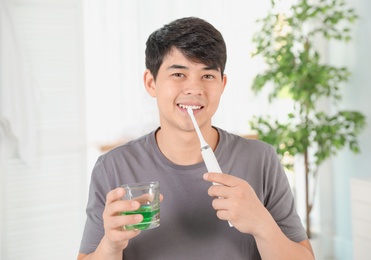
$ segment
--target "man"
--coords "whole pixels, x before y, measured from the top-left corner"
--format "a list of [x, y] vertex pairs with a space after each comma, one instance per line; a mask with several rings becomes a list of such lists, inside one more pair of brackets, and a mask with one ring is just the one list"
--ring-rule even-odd
[[[150, 35], [146, 47], [146, 70], [144, 74], [144, 82], [147, 92], [157, 100], [161, 127], [146, 135], [112, 150], [99, 158], [93, 171], [87, 209], [87, 219], [78, 259], [159, 259], [164, 260], [189, 259], [314, 259], [312, 250], [294, 206], [293, 196], [284, 172], [277, 156], [271, 146], [260, 141], [245, 139], [213, 126], [211, 120], [218, 107], [221, 96], [226, 86], [227, 78], [224, 72], [227, 55], [225, 43], [221, 34], [209, 23], [199, 18], [189, 17], [176, 20], [161, 28]], [[121, 216], [118, 212], [134, 210], [140, 206], [135, 202], [120, 200], [124, 193], [120, 184], [159, 180], [163, 200], [161, 204], [161, 224], [157, 228], [143, 231], [123, 230], [122, 226], [141, 222], [142, 215]], [[200, 144], [190, 117], [186, 110], [191, 106], [205, 140], [215, 152], [223, 173], [207, 172], [200, 150]], [[222, 185], [212, 185], [213, 181]], [[234, 226], [229, 226], [227, 220]]]

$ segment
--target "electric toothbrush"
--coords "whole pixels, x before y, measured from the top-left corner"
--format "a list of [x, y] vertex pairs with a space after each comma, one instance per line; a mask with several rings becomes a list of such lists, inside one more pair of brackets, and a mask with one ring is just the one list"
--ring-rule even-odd
[[[196, 120], [193, 113], [193, 109], [189, 106], [188, 105], [187, 111], [190, 116], [197, 134], [200, 141], [201, 147], [201, 153], [208, 172], [211, 172], [222, 173], [221, 169], [218, 162], [212, 149], [206, 142], [203, 137]], [[213, 182], [213, 185], [221, 185], [221, 184]], [[228, 221], [230, 228], [234, 226]]]

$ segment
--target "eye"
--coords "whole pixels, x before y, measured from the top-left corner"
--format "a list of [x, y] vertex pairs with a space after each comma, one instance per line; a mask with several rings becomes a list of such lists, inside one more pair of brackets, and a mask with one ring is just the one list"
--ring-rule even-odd
[[205, 79], [214, 79], [215, 77], [215, 76], [211, 74], [207, 74], [203, 76]]
[[184, 77], [184, 74], [182, 73], [173, 73], [172, 76], [175, 77]]

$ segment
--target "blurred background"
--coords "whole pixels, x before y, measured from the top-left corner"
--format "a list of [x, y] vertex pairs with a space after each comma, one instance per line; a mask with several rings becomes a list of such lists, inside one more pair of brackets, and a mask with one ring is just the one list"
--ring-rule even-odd
[[[271, 5], [271, 0], [252, 1], [232, 0], [139, 0], [0, 0], [0, 199], [1, 203], [0, 222], [0, 259], [76, 259], [85, 219], [85, 209], [91, 171], [98, 156], [116, 145], [149, 132], [158, 126], [156, 102], [145, 92], [143, 81], [145, 41], [150, 33], [172, 20], [186, 16], [197, 16], [211, 22], [224, 36], [227, 45], [228, 57], [226, 71], [228, 82], [213, 124], [233, 133], [244, 135], [253, 134], [248, 123], [254, 116], [268, 113], [275, 118], [281, 118], [293, 109], [290, 100], [284, 99], [269, 103], [267, 93], [254, 94], [251, 88], [252, 79], [265, 68], [263, 59], [250, 57], [254, 48], [252, 37], [257, 31], [256, 19], [264, 17]], [[318, 259], [365, 259], [365, 248], [371, 244], [371, 202], [362, 199], [371, 197], [370, 179], [371, 131], [369, 125], [359, 137], [361, 153], [356, 155], [345, 149], [321, 165], [312, 217], [313, 233], [312, 242]], [[367, 0], [347, 0], [361, 18], [354, 24], [351, 41], [345, 45], [322, 41], [318, 43], [328, 63], [347, 67], [352, 74], [348, 82], [341, 87], [343, 99], [339, 107], [362, 112], [370, 123], [371, 117], [369, 76], [371, 72], [371, 2]], [[302, 172], [299, 167], [291, 178], [299, 214], [304, 217], [303, 184]], [[333, 106], [326, 101], [319, 104], [330, 113]], [[360, 202], [356, 215], [353, 210], [356, 202]], [[286, 8], [295, 0], [282, 2]]]

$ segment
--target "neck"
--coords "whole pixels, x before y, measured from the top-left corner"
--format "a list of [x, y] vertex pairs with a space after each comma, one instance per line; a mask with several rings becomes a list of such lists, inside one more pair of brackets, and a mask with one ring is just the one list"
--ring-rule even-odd
[[[197, 135], [196, 131], [188, 131], [190, 132], [183, 131], [180, 133], [174, 133], [174, 130], [168, 131], [165, 129], [161, 128], [156, 132], [156, 140], [159, 148], [162, 153], [171, 161], [176, 164], [183, 165], [189, 165], [198, 163], [203, 160], [201, 155], [200, 146], [200, 142]], [[209, 129], [202, 131], [205, 140], [210, 146], [214, 151], [217, 145], [219, 136], [217, 130], [211, 127]]]

